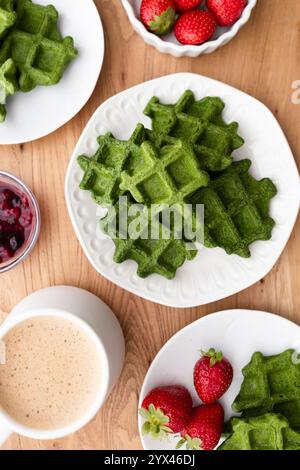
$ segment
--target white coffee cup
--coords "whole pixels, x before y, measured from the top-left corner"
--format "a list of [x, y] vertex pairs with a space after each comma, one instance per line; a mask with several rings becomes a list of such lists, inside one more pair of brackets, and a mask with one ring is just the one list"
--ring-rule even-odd
[[125, 347], [124, 337], [119, 322], [107, 305], [94, 295], [84, 290], [68, 286], [57, 286], [40, 290], [30, 295], [18, 304], [0, 327], [0, 342], [9, 331], [25, 320], [43, 316], [59, 318], [71, 321], [82, 329], [85, 333], [95, 344], [97, 348], [102, 367], [101, 383], [95, 399], [88, 410], [80, 419], [61, 429], [47, 430], [32, 429], [15, 421], [0, 408], [0, 445], [4, 443], [11, 433], [15, 432], [24, 436], [35, 439], [57, 439], [75, 432], [87, 424], [97, 413], [104, 403], [120, 374], [124, 363]]

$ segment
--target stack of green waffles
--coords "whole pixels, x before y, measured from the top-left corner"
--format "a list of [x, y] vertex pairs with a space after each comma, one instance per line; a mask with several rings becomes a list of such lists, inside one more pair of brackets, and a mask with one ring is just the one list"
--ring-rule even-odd
[[61, 79], [67, 65], [77, 54], [72, 37], [62, 38], [58, 28], [58, 13], [53, 6], [43, 6], [35, 4], [30, 0], [0, 0], [0, 123], [6, 119], [6, 109], [5, 104], [7, 97], [14, 94], [18, 91], [27, 92], [40, 85], [47, 86], [57, 84]]
[[294, 350], [286, 350], [280, 354], [272, 356], [265, 356], [259, 352], [254, 353], [250, 362], [243, 370], [244, 379], [241, 389], [232, 406], [234, 412], [242, 412], [241, 417], [232, 418], [227, 427], [228, 437], [218, 449], [223, 450], [300, 450], [300, 364], [299, 357]]
[[[139, 276], [145, 277], [153, 273], [161, 274], [169, 279], [174, 278], [177, 270], [186, 260], [193, 259], [197, 252], [192, 244], [197, 240], [194, 235], [188, 236], [186, 232], [179, 234], [175, 222], [168, 239], [164, 238], [163, 207], [175, 206], [183, 219], [189, 218], [194, 228], [196, 219], [195, 208], [198, 204], [204, 205], [204, 245], [209, 248], [220, 247], [228, 253], [247, 258], [251, 256], [249, 245], [258, 240], [267, 240], [271, 238], [274, 222], [269, 215], [270, 200], [276, 195], [276, 188], [270, 179], [257, 180], [249, 174], [251, 163], [248, 159], [234, 161], [232, 153], [244, 144], [244, 140], [238, 135], [238, 123], [226, 123], [223, 118], [224, 103], [219, 97], [206, 97], [197, 102], [192, 92], [187, 90], [176, 104], [163, 104], [155, 97], [150, 100], [144, 112], [152, 121], [152, 130], [147, 129], [139, 123], [128, 141], [120, 141], [110, 133], [98, 138], [99, 147], [94, 157], [78, 156], [78, 162], [84, 173], [80, 188], [89, 191], [96, 203], [104, 207], [112, 205], [119, 216], [121, 212], [119, 196], [126, 196], [130, 205], [139, 203], [143, 205], [143, 216], [145, 221], [149, 221], [151, 208], [155, 205], [161, 205], [157, 219], [151, 222], [159, 236], [154, 239], [149, 236], [149, 224], [145, 224], [145, 232], [141, 231], [140, 236], [134, 239], [119, 231], [114, 240], [116, 247], [114, 260], [119, 263], [131, 258], [137, 262]], [[109, 233], [110, 217], [110, 212], [101, 222], [103, 230]], [[184, 210], [184, 205], [191, 207], [190, 212]]]

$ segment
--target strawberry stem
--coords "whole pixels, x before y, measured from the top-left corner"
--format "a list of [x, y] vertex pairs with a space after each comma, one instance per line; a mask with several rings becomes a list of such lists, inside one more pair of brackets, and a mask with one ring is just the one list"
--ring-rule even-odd
[[176, 445], [176, 449], [180, 449], [185, 443], [186, 445], [186, 449], [189, 450], [200, 450], [202, 449], [201, 445], [202, 445], [201, 439], [196, 437], [195, 438], [191, 438], [188, 434], [183, 438], [182, 438], [178, 441]]
[[153, 438], [162, 440], [167, 435], [173, 432], [167, 425], [169, 422], [169, 418], [164, 414], [160, 408], [155, 408], [154, 404], [149, 404], [148, 410], [144, 408], [139, 408], [139, 413], [145, 420], [141, 430], [143, 435], [150, 434]]
[[153, 20], [149, 22], [149, 26], [151, 31], [158, 35], [163, 35], [169, 32], [174, 24], [176, 20], [176, 14], [173, 8], [171, 6], [163, 12], [158, 16], [158, 15], [154, 16]]
[[223, 355], [221, 351], [217, 352], [214, 348], [210, 348], [207, 352], [201, 351], [202, 356], [205, 357], [209, 357], [210, 359], [210, 367], [212, 367], [216, 365], [217, 363], [222, 361], [223, 357]]

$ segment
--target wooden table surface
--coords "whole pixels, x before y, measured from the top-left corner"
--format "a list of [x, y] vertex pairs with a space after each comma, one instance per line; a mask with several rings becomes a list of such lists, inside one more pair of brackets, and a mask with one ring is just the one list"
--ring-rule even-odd
[[174, 72], [194, 72], [220, 80], [238, 88], [259, 99], [271, 109], [284, 129], [297, 161], [300, 166], [300, 135], [299, 131], [300, 105], [293, 104], [291, 100], [293, 82], [300, 79], [300, 0], [285, 0], [283, 8], [282, 0], [259, 0], [250, 21], [229, 44], [212, 54], [193, 59], [187, 58], [178, 59], [158, 52], [144, 43], [133, 31], [119, 0], [95, 0], [102, 18], [105, 30], [106, 50], [104, 65], [95, 92], [83, 110], [70, 122], [52, 135], [32, 143], [21, 145], [0, 147], [0, 168], [16, 174], [32, 187], [40, 202], [43, 220], [41, 235], [37, 246], [29, 259], [11, 272], [1, 275], [0, 294], [0, 311], [9, 312], [16, 303], [35, 290], [52, 285], [67, 284], [87, 289], [102, 298], [116, 314], [124, 331], [127, 347], [125, 367], [118, 383], [98, 416], [80, 432], [61, 440], [44, 442], [34, 441], [14, 435], [4, 444], [3, 449], [141, 449], [136, 420], [138, 397], [144, 376], [153, 358], [164, 343], [177, 331], [194, 320], [216, 311], [231, 308], [258, 309], [277, 313], [300, 324], [300, 226], [299, 219], [284, 253], [270, 274], [252, 287], [227, 299], [198, 308], [180, 310], [160, 306], [137, 297], [112, 284], [96, 273], [84, 255], [75, 235], [69, 219], [64, 198], [64, 179], [70, 156], [79, 137], [91, 115], [103, 101], [122, 90], [150, 79]]

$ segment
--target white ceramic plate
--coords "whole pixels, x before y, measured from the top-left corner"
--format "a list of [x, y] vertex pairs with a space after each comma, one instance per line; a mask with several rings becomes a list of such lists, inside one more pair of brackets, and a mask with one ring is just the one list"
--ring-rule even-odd
[[[225, 410], [225, 419], [227, 420], [233, 415], [231, 405], [238, 393], [243, 379], [241, 370], [250, 360], [253, 353], [259, 351], [266, 355], [278, 354], [289, 348], [299, 351], [300, 343], [300, 329], [298, 325], [276, 315], [263, 312], [239, 309], [225, 311], [206, 316], [187, 326], [172, 337], [163, 347], [157, 355], [151, 365], [145, 378], [140, 395], [139, 408], [143, 399], [151, 389], [159, 385], [182, 384], [190, 390], [195, 405], [201, 404], [193, 386], [193, 368], [200, 356], [199, 350], [207, 350], [212, 347], [223, 352], [224, 356], [230, 360], [234, 370], [233, 382], [229, 389], [220, 400]], [[143, 446], [145, 450], [162, 449], [174, 449], [179, 436], [171, 438], [169, 443], [156, 441], [149, 436], [144, 436], [140, 433]], [[138, 416], [138, 426], [140, 431], [144, 419]]]
[[[281, 129], [273, 115], [262, 103], [242, 92], [227, 85], [208, 78], [193, 74], [175, 74], [144, 83], [119, 94], [102, 104], [91, 119], [78, 142], [70, 162], [66, 178], [66, 198], [70, 215], [74, 228], [87, 257], [98, 272], [116, 284], [140, 296], [158, 303], [176, 307], [188, 307], [200, 305], [221, 299], [245, 289], [265, 276], [273, 266], [283, 250], [292, 230], [299, 208], [300, 194], [299, 175], [290, 149]], [[79, 154], [93, 155], [97, 148], [96, 137], [110, 130], [118, 138], [127, 139], [139, 121], [150, 127], [150, 121], [143, 113], [144, 106], [153, 95], [157, 95], [163, 102], [170, 103], [175, 102], [186, 89], [192, 89], [198, 99], [208, 95], [218, 95], [226, 102], [225, 117], [227, 121], [239, 121], [241, 134], [247, 143], [235, 154], [235, 158], [249, 158], [253, 161], [252, 174], [258, 178], [271, 177], [280, 192], [273, 200], [271, 206], [271, 214], [276, 223], [272, 239], [266, 242], [257, 242], [251, 246], [252, 255], [251, 259], [243, 259], [235, 255], [229, 256], [220, 248], [212, 249], [202, 248], [196, 259], [186, 263], [177, 272], [175, 280], [169, 281], [158, 275], [153, 275], [143, 280], [136, 275], [136, 262], [128, 261], [120, 265], [113, 263], [114, 243], [109, 239], [103, 240], [96, 234], [99, 216], [96, 215], [98, 206], [94, 203], [89, 193], [79, 189], [78, 185], [82, 178], [82, 172], [75, 161]]]
[[214, 37], [210, 40], [200, 45], [195, 46], [191, 45], [182, 45], [176, 40], [175, 35], [171, 33], [163, 37], [160, 37], [148, 31], [140, 20], [140, 10], [141, 0], [122, 0], [123, 6], [134, 29], [143, 39], [148, 44], [154, 47], [161, 52], [170, 54], [176, 57], [188, 56], [191, 57], [196, 57], [202, 54], [211, 53], [220, 47], [226, 44], [232, 39], [233, 39], [242, 27], [247, 23], [254, 8], [258, 0], [248, 0], [248, 3], [238, 21], [231, 27], [218, 27]]
[[59, 84], [49, 87], [39, 87], [29, 93], [19, 93], [8, 99], [7, 108], [8, 113], [5, 123], [0, 124], [0, 144], [17, 144], [35, 140], [51, 133], [69, 121], [79, 112], [89, 99], [95, 87], [101, 70], [104, 54], [104, 38], [102, 24], [97, 10], [93, 0], [45, 0], [35, 0], [40, 4], [46, 5], [50, 3], [56, 7], [59, 13], [59, 27], [63, 36], [72, 36], [79, 53], [78, 57], [73, 60], [66, 70], [62, 79]]

